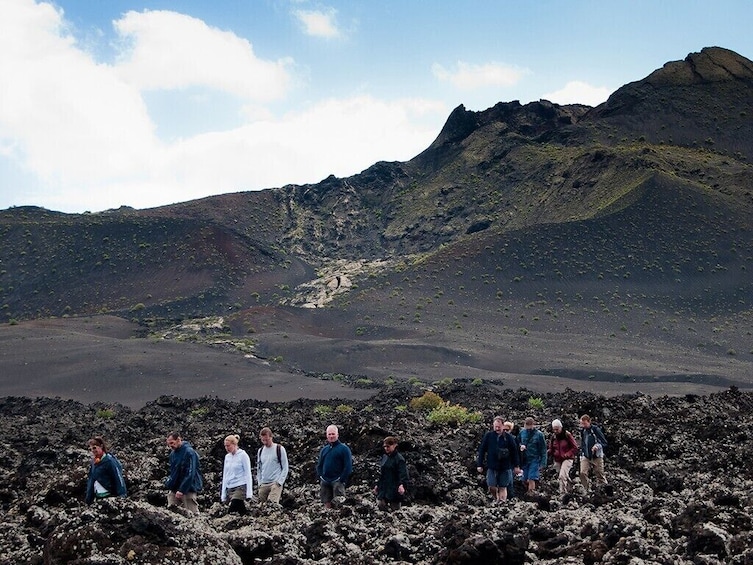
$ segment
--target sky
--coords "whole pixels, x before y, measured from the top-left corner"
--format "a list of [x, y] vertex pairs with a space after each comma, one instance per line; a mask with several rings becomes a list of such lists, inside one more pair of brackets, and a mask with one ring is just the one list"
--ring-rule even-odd
[[657, 68], [709, 46], [725, 47], [753, 59], [753, 3], [748, 0], [475, 0], [457, 1], [431, 0], [0, 0], [0, 208], [31, 205], [68, 213], [95, 212], [124, 206], [147, 208], [226, 193], [318, 182], [330, 175], [347, 178], [380, 161], [408, 161], [431, 144], [456, 106], [480, 112], [499, 102], [549, 100], [556, 103], [598, 105], [623, 84], [642, 79]]

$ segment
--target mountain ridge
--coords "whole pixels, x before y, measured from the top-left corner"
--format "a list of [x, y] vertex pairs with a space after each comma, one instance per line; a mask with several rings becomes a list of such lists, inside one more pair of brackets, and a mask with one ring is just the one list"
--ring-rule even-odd
[[[516, 343], [525, 372], [580, 371], [586, 357], [560, 358], [558, 347], [589, 349], [588, 344], [567, 342], [575, 334], [608, 341], [598, 347], [619, 349], [591, 369], [619, 374], [714, 374], [739, 379], [753, 367], [751, 355], [753, 212], [753, 61], [716, 46], [669, 63], [643, 79], [623, 86], [596, 108], [547, 102], [501, 102], [479, 113], [457, 106], [430, 147], [407, 162], [378, 162], [356, 175], [253, 192], [237, 192], [140, 211], [127, 207], [96, 214], [68, 215], [26, 206], [0, 211], [0, 301], [4, 322], [114, 314], [133, 321], [144, 335], [187, 319], [221, 315], [229, 336], [251, 340], [256, 354], [281, 361], [291, 371], [328, 372], [328, 365], [369, 378], [385, 378], [397, 371], [427, 375], [436, 361], [447, 374], [491, 374], [487, 368], [508, 358], [500, 339]], [[414, 364], [397, 351], [406, 334], [422, 344]], [[532, 366], [536, 354], [522, 338], [541, 337], [553, 351]], [[668, 348], [666, 364], [633, 353], [657, 344]], [[435, 346], [446, 346], [462, 362], [454, 368], [447, 354], [437, 360]], [[346, 340], [339, 355], [325, 353], [333, 343], [320, 335]], [[368, 351], [361, 362], [347, 366], [354, 350]], [[395, 353], [379, 366], [378, 348]], [[697, 366], [684, 368], [681, 359], [691, 356]]]

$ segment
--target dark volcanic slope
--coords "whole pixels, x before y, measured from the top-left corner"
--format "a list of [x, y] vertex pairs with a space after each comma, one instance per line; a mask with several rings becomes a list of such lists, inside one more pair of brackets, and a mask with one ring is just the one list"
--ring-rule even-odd
[[[540, 388], [569, 385], [573, 376], [671, 380], [746, 386], [753, 374], [751, 340], [753, 333], [753, 223], [753, 62], [731, 51], [714, 46], [667, 64], [647, 77], [618, 89], [602, 106], [501, 103], [480, 113], [457, 107], [432, 145], [407, 163], [379, 163], [348, 179], [328, 178], [319, 183], [220, 196], [148, 210], [121, 209], [97, 214], [67, 215], [29, 207], [0, 211], [0, 305], [3, 321], [113, 314], [138, 323], [158, 341], [184, 320], [215, 316], [219, 329], [180, 337], [181, 342], [215, 342], [220, 334], [237, 344], [226, 349], [274, 360], [276, 370], [293, 375], [340, 373], [367, 378], [481, 378], [514, 384], [527, 379]], [[81, 370], [59, 355], [50, 361], [71, 372]], [[249, 378], [264, 378], [267, 369], [248, 363]], [[212, 363], [217, 375], [239, 360]], [[5, 347], [23, 349], [20, 336]], [[138, 382], [138, 372], [127, 372], [129, 382]]]

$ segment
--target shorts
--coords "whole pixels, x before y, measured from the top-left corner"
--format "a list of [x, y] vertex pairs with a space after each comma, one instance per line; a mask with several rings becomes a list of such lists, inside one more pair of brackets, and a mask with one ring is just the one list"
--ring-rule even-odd
[[538, 461], [533, 461], [526, 464], [523, 468], [523, 481], [532, 480], [540, 480], [540, 469]]
[[488, 487], [511, 487], [513, 483], [513, 475], [511, 469], [503, 470], [499, 471], [499, 470], [488, 469], [486, 475], [486, 480]]
[[345, 485], [339, 481], [331, 482], [333, 483], [326, 482], [320, 479], [320, 500], [324, 503], [331, 503], [335, 497], [345, 497]]

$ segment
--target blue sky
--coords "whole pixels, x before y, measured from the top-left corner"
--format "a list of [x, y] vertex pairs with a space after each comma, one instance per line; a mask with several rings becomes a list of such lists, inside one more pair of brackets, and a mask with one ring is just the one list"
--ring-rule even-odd
[[123, 205], [145, 208], [217, 194], [320, 181], [329, 175], [350, 176], [381, 160], [408, 160], [427, 147], [439, 132], [451, 110], [460, 104], [478, 112], [499, 102], [547, 99], [557, 103], [599, 104], [624, 83], [639, 80], [669, 61], [678, 60], [707, 46], [722, 46], [753, 59], [753, 3], [747, 0], [517, 1], [364, 0], [332, 1], [284, 0], [56, 0], [0, 0], [0, 208], [30, 204], [67, 212], [98, 211]]

